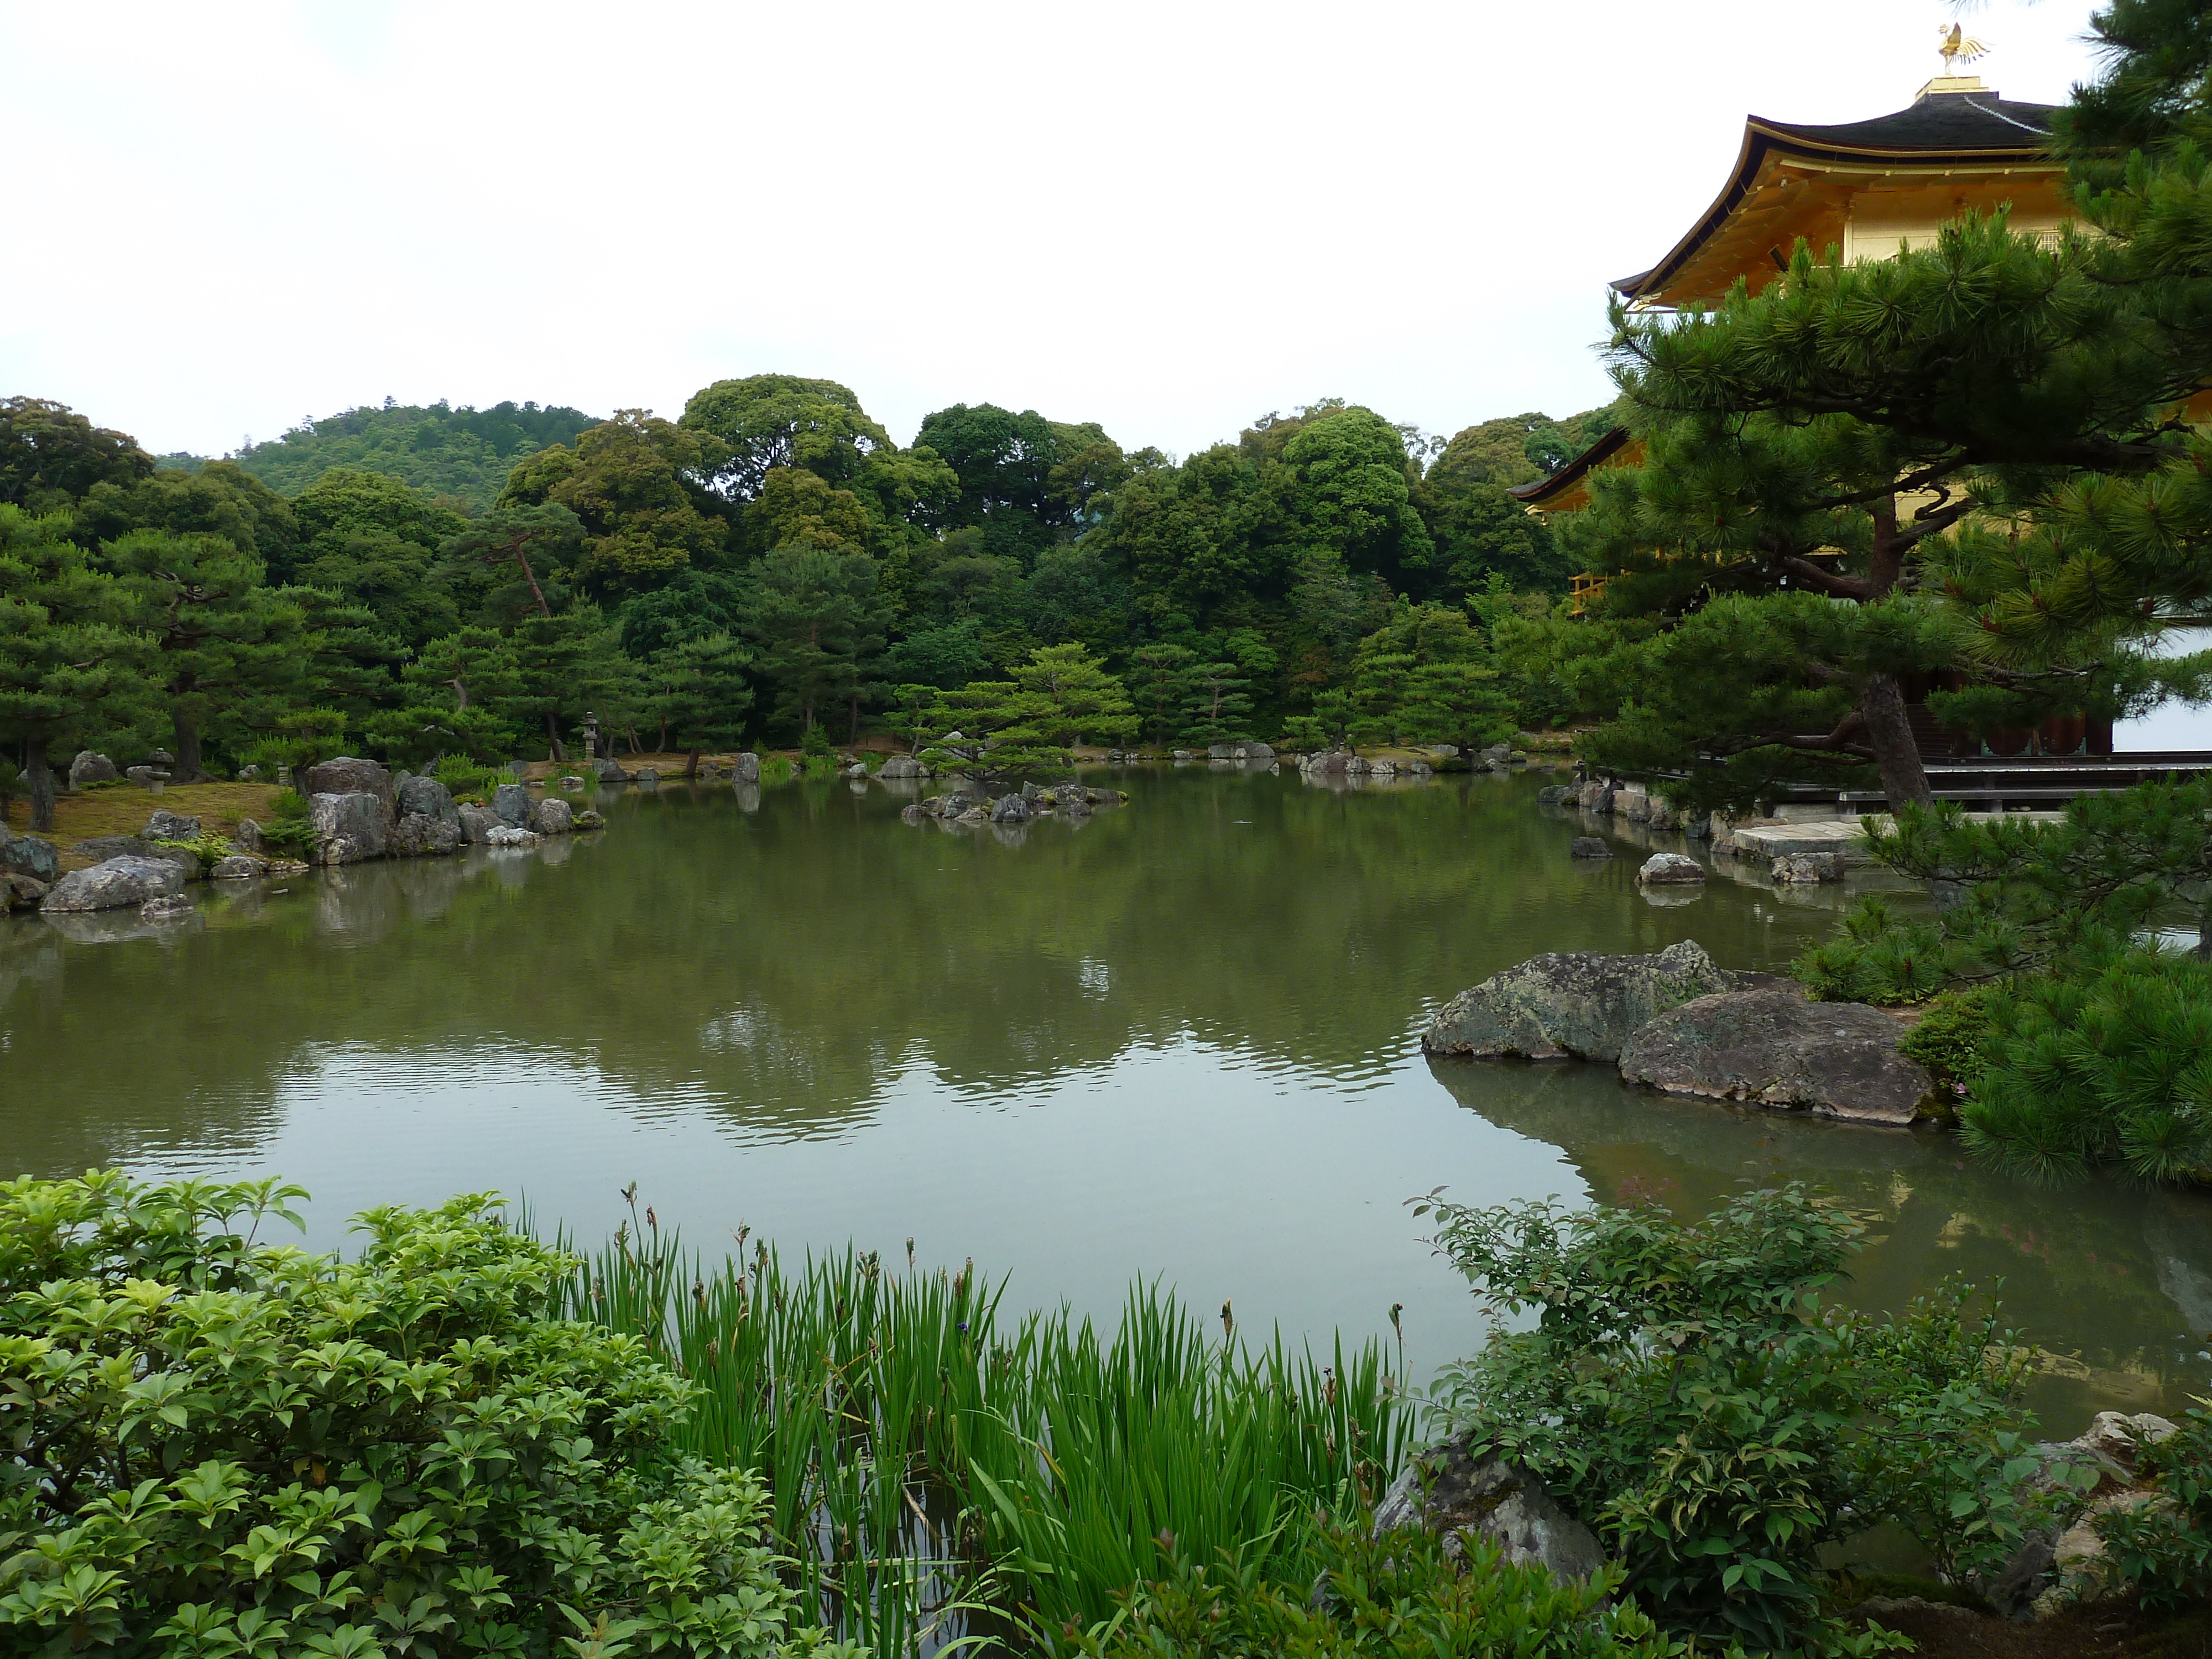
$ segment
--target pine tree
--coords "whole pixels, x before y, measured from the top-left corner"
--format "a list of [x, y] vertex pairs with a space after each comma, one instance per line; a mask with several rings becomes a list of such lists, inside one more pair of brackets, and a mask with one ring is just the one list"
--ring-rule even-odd
[[1206, 745], [1231, 742], [1251, 737], [1250, 722], [1253, 703], [1243, 670], [1235, 663], [1224, 661], [1191, 664], [1184, 673], [1186, 702], [1182, 736], [1193, 743]]
[[56, 796], [54, 752], [76, 738], [128, 727], [154, 713], [154, 690], [146, 672], [153, 641], [129, 625], [132, 599], [116, 579], [96, 567], [67, 537], [71, 524], [65, 514], [34, 517], [18, 507], [0, 503], [0, 737], [21, 744], [33, 831], [52, 830]]
[[696, 777], [700, 754], [707, 748], [734, 747], [741, 739], [754, 695], [746, 676], [755, 662], [752, 653], [740, 641], [726, 633], [688, 641], [665, 650], [650, 664], [649, 674], [653, 685], [650, 709], [661, 721], [664, 750], [671, 735], [687, 756], [686, 778]]

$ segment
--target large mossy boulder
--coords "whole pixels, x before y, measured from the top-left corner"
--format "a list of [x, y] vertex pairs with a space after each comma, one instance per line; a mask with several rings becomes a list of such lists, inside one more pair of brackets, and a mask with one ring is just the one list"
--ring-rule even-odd
[[356, 791], [341, 793], [318, 793], [310, 797], [310, 812], [314, 835], [314, 863], [333, 866], [384, 857], [388, 849], [388, 822], [384, 799], [368, 791]]
[[1540, 1480], [1521, 1467], [1496, 1457], [1476, 1457], [1468, 1447], [1455, 1441], [1416, 1455], [1377, 1506], [1374, 1523], [1377, 1534], [1418, 1526], [1443, 1537], [1449, 1559], [1462, 1559], [1466, 1535], [1478, 1536], [1494, 1543], [1508, 1563], [1522, 1566], [1542, 1565], [1558, 1580], [1588, 1581], [1607, 1565], [1602, 1547], [1591, 1530], [1561, 1505]]
[[433, 776], [406, 776], [398, 785], [396, 795], [396, 811], [401, 818], [417, 813], [458, 827], [459, 820], [458, 808], [449, 788]]
[[1898, 1051], [1904, 1028], [1893, 1017], [1865, 1005], [1812, 1002], [1793, 988], [1728, 991], [1692, 1000], [1654, 1018], [1624, 1045], [1619, 1060], [1623, 1079], [1673, 1094], [1738, 1101], [1860, 1122], [1905, 1126], [1933, 1096], [1929, 1073]]
[[458, 853], [461, 845], [461, 833], [458, 819], [452, 822], [429, 813], [417, 811], [404, 814], [389, 833], [386, 844], [386, 855], [396, 858], [440, 856]]
[[59, 878], [59, 855], [52, 842], [40, 836], [17, 836], [0, 823], [0, 871], [49, 884]]
[[1699, 998], [1739, 988], [1740, 977], [1718, 968], [1694, 940], [1682, 940], [1654, 955], [1547, 952], [1510, 969], [1457, 995], [1436, 1012], [1423, 1036], [1423, 1048], [1429, 1054], [1617, 1060], [1631, 1036], [1660, 1015]]
[[125, 855], [62, 877], [45, 896], [40, 908], [45, 911], [61, 913], [93, 911], [142, 906], [149, 901], [181, 895], [185, 883], [182, 867], [173, 860]]
[[398, 815], [394, 781], [389, 769], [372, 760], [343, 757], [320, 763], [308, 769], [306, 792], [308, 795], [365, 793], [376, 797], [386, 824], [395, 821]]
[[509, 783], [497, 787], [490, 804], [492, 811], [502, 824], [511, 828], [528, 830], [532, 816], [532, 804], [527, 787], [519, 783]]

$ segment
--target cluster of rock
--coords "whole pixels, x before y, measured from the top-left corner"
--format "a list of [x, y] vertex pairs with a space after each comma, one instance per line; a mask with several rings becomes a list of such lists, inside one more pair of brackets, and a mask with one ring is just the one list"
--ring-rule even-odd
[[1575, 784], [1546, 786], [1537, 793], [1539, 805], [1573, 806], [1600, 816], [1617, 816], [1656, 831], [1678, 833], [1696, 840], [1712, 835], [1713, 823], [1709, 814], [1690, 812], [1640, 784], [1601, 777]]
[[33, 901], [40, 910], [61, 914], [137, 907], [143, 915], [155, 918], [188, 914], [193, 907], [182, 893], [186, 884], [205, 878], [217, 883], [255, 879], [284, 869], [304, 869], [304, 865], [280, 865], [232, 845], [210, 864], [203, 858], [204, 830], [199, 818], [157, 809], [137, 836], [87, 838], [70, 848], [72, 856], [95, 859], [94, 866], [61, 875], [52, 844], [33, 837], [12, 838], [11, 844], [0, 845], [0, 861], [20, 862], [27, 848], [46, 872], [41, 887], [16, 881], [10, 903], [15, 908]]
[[1893, 1017], [1864, 1005], [1812, 1002], [1794, 984], [1774, 976], [1721, 970], [1695, 941], [1683, 940], [1656, 954], [1547, 953], [1505, 970], [1453, 998], [1432, 1016], [1422, 1040], [1429, 1054], [1581, 1060], [1615, 1065], [1624, 1080], [1666, 1093], [1743, 1103], [1869, 1124], [1906, 1126], [1935, 1096], [1929, 1073], [1898, 1051], [1904, 1029]]
[[1368, 777], [1386, 779], [1398, 777], [1426, 778], [1433, 775], [1434, 766], [1428, 762], [1414, 759], [1370, 758], [1349, 751], [1333, 750], [1298, 757], [1298, 765], [1302, 775], [1313, 779]]
[[1477, 1456], [1467, 1439], [1447, 1442], [1415, 1455], [1376, 1508], [1373, 1524], [1376, 1535], [1419, 1527], [1443, 1537], [1445, 1557], [1457, 1564], [1464, 1556], [1464, 1540], [1470, 1536], [1487, 1540], [1512, 1565], [1545, 1567], [1554, 1578], [1586, 1582], [1605, 1567], [1607, 1558], [1595, 1534], [1558, 1502], [1542, 1482], [1522, 1467], [1494, 1456]]
[[[499, 786], [488, 805], [457, 804], [447, 787], [433, 777], [392, 773], [374, 761], [344, 757], [317, 764], [307, 772], [309, 812], [314, 839], [312, 862], [333, 866], [380, 859], [449, 855], [468, 845], [519, 846], [544, 836], [604, 826], [597, 812], [577, 812], [558, 795], [536, 800], [520, 782]], [[261, 837], [260, 826], [247, 819], [240, 825], [240, 839], [252, 850]]]
[[[1258, 741], [1242, 740], [1212, 744], [1204, 750], [1176, 749], [1170, 750], [1171, 760], [1188, 764], [1202, 759], [1212, 764], [1226, 765], [1273, 766], [1278, 761], [1272, 746]], [[1137, 759], [1141, 757], [1134, 751], [1109, 751], [1108, 758]]]
[[957, 787], [905, 806], [900, 816], [910, 824], [932, 820], [969, 826], [1021, 824], [1050, 811], [1074, 819], [1088, 817], [1095, 807], [1120, 805], [1128, 799], [1124, 792], [1069, 783], [1043, 787], [1030, 782], [993, 797], [979, 785]]
[[[243, 819], [219, 856], [210, 854], [201, 819], [157, 809], [139, 835], [85, 838], [70, 848], [71, 857], [90, 860], [88, 866], [62, 874], [57, 848], [43, 838], [15, 836], [0, 825], [0, 908], [75, 913], [137, 906], [148, 916], [182, 915], [191, 909], [182, 891], [189, 882], [248, 880], [306, 870], [309, 865], [285, 858], [254, 819]], [[603, 827], [598, 812], [577, 812], [558, 797], [536, 801], [520, 783], [501, 786], [489, 807], [459, 804], [435, 778], [397, 775], [374, 762], [343, 757], [308, 769], [313, 863], [337, 866], [376, 859], [436, 856], [458, 853], [464, 846], [523, 847], [544, 836]]]

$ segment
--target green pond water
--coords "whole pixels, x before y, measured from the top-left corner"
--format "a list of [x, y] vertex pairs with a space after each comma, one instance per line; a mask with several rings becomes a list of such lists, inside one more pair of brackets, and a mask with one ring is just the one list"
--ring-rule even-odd
[[1593, 866], [1566, 858], [1573, 817], [1533, 803], [1540, 778], [1443, 777], [1426, 785], [1332, 791], [1285, 776], [1191, 768], [1119, 774], [1132, 802], [1088, 820], [981, 832], [902, 823], [893, 787], [834, 781], [751, 791], [671, 786], [605, 799], [608, 830], [532, 849], [324, 872], [237, 896], [201, 890], [194, 920], [149, 925], [131, 914], [0, 921], [0, 1169], [50, 1176], [116, 1164], [144, 1176], [282, 1174], [310, 1188], [309, 1243], [333, 1247], [358, 1208], [496, 1188], [594, 1240], [621, 1220], [624, 1183], [695, 1243], [718, 1251], [742, 1224], [795, 1254], [846, 1245], [1012, 1275], [1007, 1302], [1113, 1314], [1132, 1279], [1160, 1277], [1207, 1316], [1231, 1299], [1242, 1332], [1372, 1336], [1403, 1303], [1407, 1367], [1418, 1381], [1484, 1333], [1474, 1298], [1426, 1247], [1403, 1201], [1437, 1187], [1468, 1203], [1544, 1196], [1707, 1207], [1749, 1179], [1823, 1182], [1879, 1218], [1848, 1297], [1888, 1308], [1954, 1272], [1993, 1288], [2048, 1358], [2034, 1402], [2069, 1434], [2100, 1407], [2172, 1411], [2212, 1384], [2212, 1201], [2105, 1182], [2041, 1193], [1968, 1164], [1943, 1135], [1850, 1127], [1632, 1092], [1601, 1066], [1425, 1060], [1417, 1035], [1428, 1009], [1500, 968], [1544, 950], [1650, 951], [1695, 937], [1726, 967], [1776, 969], [1832, 928], [1844, 892], [1775, 890], [1730, 865], [1699, 891], [1644, 896], [1631, 878], [1644, 839], [1608, 824], [1620, 857]]

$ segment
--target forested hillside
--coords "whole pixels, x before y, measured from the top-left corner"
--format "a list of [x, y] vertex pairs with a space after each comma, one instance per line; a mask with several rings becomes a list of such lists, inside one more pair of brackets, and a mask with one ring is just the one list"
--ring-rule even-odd
[[[276, 440], [252, 444], [230, 458], [246, 471], [283, 495], [296, 495], [332, 468], [351, 468], [386, 474], [430, 496], [449, 496], [465, 511], [481, 512], [496, 497], [514, 460], [538, 450], [569, 441], [595, 422], [575, 409], [505, 402], [485, 410], [450, 407], [444, 400], [426, 407], [397, 405], [387, 399], [381, 408], [362, 406], [305, 423]], [[161, 458], [160, 465], [191, 471], [205, 465], [204, 458], [177, 455]]]
[[1443, 441], [1336, 400], [1258, 418], [1239, 435], [1179, 460], [1121, 443], [1099, 426], [975, 404], [935, 411], [902, 447], [837, 383], [761, 374], [704, 387], [674, 422], [629, 410], [603, 422], [534, 405], [355, 410], [197, 469], [158, 464], [128, 435], [35, 398], [0, 400], [0, 603], [35, 623], [0, 635], [0, 739], [36, 781], [54, 757], [96, 743], [122, 760], [166, 745], [185, 774], [364, 748], [409, 763], [450, 751], [486, 759], [562, 751], [590, 708], [611, 727], [658, 747], [840, 740], [887, 728], [915, 743], [953, 720], [1052, 751], [1028, 716], [1039, 684], [1108, 687], [1089, 732], [1167, 743], [1244, 737], [1471, 741], [1504, 729], [1487, 624], [1508, 611], [1542, 612], [1565, 585], [1566, 564], [1545, 528], [1505, 494], [1604, 428], [1604, 410], [1559, 422], [1537, 414], [1488, 421]]

